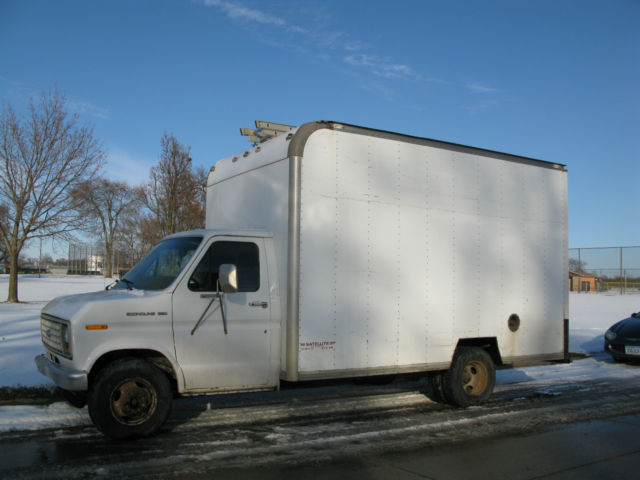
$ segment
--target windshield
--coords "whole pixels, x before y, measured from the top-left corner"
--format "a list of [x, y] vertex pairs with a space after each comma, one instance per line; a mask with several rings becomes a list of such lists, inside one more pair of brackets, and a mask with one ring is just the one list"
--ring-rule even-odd
[[181, 237], [164, 240], [159, 243], [128, 272], [114, 288], [121, 289], [160, 290], [168, 287], [187, 264], [202, 241], [202, 236]]

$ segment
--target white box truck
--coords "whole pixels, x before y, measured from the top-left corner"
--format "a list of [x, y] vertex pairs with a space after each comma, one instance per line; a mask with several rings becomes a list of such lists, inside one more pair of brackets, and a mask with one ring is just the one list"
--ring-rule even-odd
[[567, 177], [564, 165], [444, 142], [333, 122], [309, 122], [214, 164], [207, 181], [206, 229], [167, 236], [111, 290], [57, 298], [42, 308], [41, 325], [46, 354], [36, 358], [37, 367], [67, 393], [70, 400], [80, 406], [87, 402], [92, 420], [103, 433], [116, 438], [150, 435], [162, 426], [170, 412], [172, 396], [277, 389], [282, 382], [427, 371], [443, 399], [460, 406], [482, 402], [493, 392], [496, 365], [522, 365], [563, 358], [566, 354], [564, 324], [568, 316]]

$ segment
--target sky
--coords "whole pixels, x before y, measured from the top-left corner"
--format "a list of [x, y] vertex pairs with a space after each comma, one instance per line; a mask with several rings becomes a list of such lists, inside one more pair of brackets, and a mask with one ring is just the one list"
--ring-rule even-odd
[[640, 206], [637, 199], [640, 161], [640, 0], [349, 0], [209, 0], [61, 1], [0, 0], [0, 101], [24, 113], [31, 100], [54, 88], [66, 94], [69, 108], [85, 124], [90, 125], [107, 154], [104, 175], [136, 186], [145, 182], [160, 153], [160, 139], [166, 131], [190, 147], [194, 165], [209, 168], [218, 160], [243, 151], [250, 144], [238, 131], [260, 120], [296, 125], [315, 120], [332, 120], [510, 153], [567, 165], [569, 182], [569, 247], [640, 245]]

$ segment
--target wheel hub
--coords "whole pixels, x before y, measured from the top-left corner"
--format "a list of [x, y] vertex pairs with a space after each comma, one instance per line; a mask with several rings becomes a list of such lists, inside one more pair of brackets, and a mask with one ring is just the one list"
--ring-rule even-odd
[[481, 396], [487, 387], [489, 379], [489, 373], [487, 368], [483, 362], [477, 361], [470, 362], [464, 367], [462, 375], [462, 384], [463, 390], [467, 395], [474, 396]]
[[143, 423], [151, 417], [155, 411], [157, 406], [158, 400], [156, 391], [148, 381], [142, 378], [130, 378], [123, 381], [114, 388], [111, 395], [110, 404], [113, 416], [121, 423], [127, 425], [137, 425]]

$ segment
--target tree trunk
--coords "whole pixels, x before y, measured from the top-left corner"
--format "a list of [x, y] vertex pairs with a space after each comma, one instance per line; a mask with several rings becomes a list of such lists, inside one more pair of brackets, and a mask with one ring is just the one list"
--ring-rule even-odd
[[18, 254], [10, 253], [10, 270], [7, 302], [18, 303]]
[[113, 259], [113, 246], [107, 243], [105, 250], [105, 265], [104, 263], [105, 271], [105, 278], [112, 278], [113, 272], [112, 273]]

